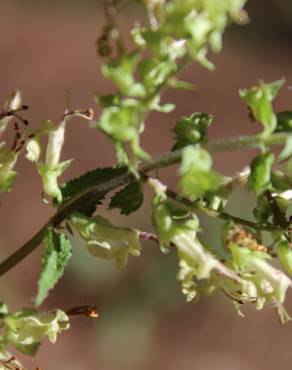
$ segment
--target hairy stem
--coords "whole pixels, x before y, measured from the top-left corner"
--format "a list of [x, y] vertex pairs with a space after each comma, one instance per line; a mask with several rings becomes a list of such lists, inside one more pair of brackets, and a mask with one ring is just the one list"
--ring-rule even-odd
[[[47, 232], [50, 227], [56, 227], [69, 217], [71, 213], [77, 210], [82, 206], [87, 204], [99, 194], [103, 194], [129, 183], [134, 180], [134, 175], [130, 173], [119, 175], [112, 179], [88, 188], [84, 191], [61, 206], [57, 211], [32, 238], [0, 264], [0, 276], [10, 270], [27, 256], [35, 250], [45, 237]], [[245, 148], [256, 148], [263, 144], [270, 145], [281, 145], [287, 140], [287, 133], [276, 133], [266, 138], [259, 135], [244, 136], [211, 142], [205, 145], [206, 149], [212, 152]], [[149, 172], [173, 165], [180, 162], [182, 155], [182, 149], [166, 153], [155, 159], [150, 160], [141, 164], [137, 170], [141, 177]], [[233, 219], [234, 221], [254, 228], [271, 230], [271, 228], [255, 224], [224, 213], [219, 213], [216, 211], [199, 208], [211, 217], [218, 217], [226, 219]]]

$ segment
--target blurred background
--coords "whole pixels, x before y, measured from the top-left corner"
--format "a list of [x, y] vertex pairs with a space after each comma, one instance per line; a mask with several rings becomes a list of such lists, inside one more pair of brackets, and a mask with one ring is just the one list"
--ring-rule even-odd
[[[111, 263], [94, 259], [85, 250], [81, 240], [73, 239], [74, 253], [66, 273], [44, 305], [43, 309], [66, 308], [82, 305], [97, 305], [100, 318], [94, 322], [86, 318], [72, 320], [72, 329], [60, 336], [57, 345], [43, 344], [35, 358], [19, 356], [29, 370], [39, 366], [44, 370], [157, 370], [161, 368], [187, 370], [193, 369], [208, 370], [258, 370], [291, 369], [292, 324], [281, 327], [272, 307], [257, 313], [252, 306], [245, 308], [246, 318], [238, 317], [230, 301], [221, 295], [194, 303], [186, 304], [176, 281], [176, 254], [162, 255], [157, 246], [145, 241], [142, 259], [131, 257], [128, 265], [119, 272]], [[30, 106], [27, 116], [35, 128], [45, 119], [59, 120], [66, 108], [68, 92], [71, 109], [92, 107], [99, 114], [92, 98], [94, 92], [110, 92], [113, 86], [102, 78], [99, 67], [101, 62], [96, 53], [95, 42], [103, 26], [103, 14], [100, 0], [87, 0], [0, 0], [0, 45], [0, 100], [17, 87], [22, 91], [24, 103]], [[208, 112], [216, 116], [210, 133], [213, 139], [255, 132], [260, 128], [247, 119], [247, 110], [238, 97], [238, 89], [255, 84], [259, 78], [270, 81], [285, 77], [287, 82], [276, 103], [276, 109], [292, 109], [292, 92], [288, 87], [292, 85], [292, 2], [288, 0], [249, 0], [247, 7], [252, 22], [244, 27], [230, 27], [225, 34], [222, 53], [209, 56], [216, 66], [214, 73], [193, 65], [181, 76], [199, 86], [197, 91], [185, 92], [169, 91], [164, 99], [177, 103], [177, 108], [171, 115], [155, 114], [150, 116], [143, 138], [143, 145], [153, 156], [169, 149], [173, 142], [170, 131], [178, 117], [197, 111]], [[53, 210], [42, 202], [40, 180], [33, 166], [25, 160], [20, 160], [17, 169], [19, 173], [14, 191], [1, 197], [0, 257], [3, 258], [15, 250], [43, 225]], [[69, 123], [63, 159], [74, 158], [74, 162], [66, 173], [65, 180], [93, 168], [110, 165], [115, 161], [114, 150], [106, 138], [98, 132], [83, 126], [88, 124], [77, 119]], [[13, 310], [32, 305], [39, 273], [42, 247], [0, 279], [1, 298]], [[130, 218], [121, 217], [116, 211], [109, 214], [105, 207], [101, 211], [114, 223], [151, 231], [149, 198], [148, 192], [143, 207]], [[250, 150], [219, 154], [215, 158], [216, 169], [229, 176], [247, 164], [255, 153]], [[233, 214], [251, 218], [254, 204], [251, 195], [239, 189], [231, 198]], [[201, 218], [206, 231], [201, 237], [220, 250], [220, 222]], [[121, 15], [121, 24], [125, 30], [130, 27], [138, 9], [132, 8]], [[162, 176], [170, 186], [176, 187], [176, 167], [163, 171]], [[287, 309], [292, 315], [292, 299], [287, 300]]]

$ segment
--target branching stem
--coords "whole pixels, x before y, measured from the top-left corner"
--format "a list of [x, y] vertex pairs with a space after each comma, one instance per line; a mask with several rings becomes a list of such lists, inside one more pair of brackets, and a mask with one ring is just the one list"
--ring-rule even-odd
[[[119, 175], [112, 179], [98, 184], [87, 189], [61, 206], [57, 211], [32, 238], [0, 264], [0, 276], [7, 272], [15, 266], [27, 256], [35, 250], [45, 237], [47, 232], [50, 227], [55, 227], [59, 225], [75, 211], [88, 203], [99, 194], [109, 192], [134, 180], [134, 175], [130, 173]], [[265, 144], [270, 146], [284, 144], [287, 138], [287, 133], [275, 133], [266, 138], [261, 135], [242, 136], [208, 143], [205, 147], [210, 152], [248, 148], [258, 148], [260, 145]], [[139, 166], [138, 171], [141, 176], [145, 175], [152, 171], [167, 167], [180, 162], [182, 155], [182, 149], [171, 152], [169, 152], [149, 161], [143, 163]], [[228, 214], [207, 209], [201, 207], [200, 210], [212, 217], [221, 218], [228, 220], [232, 220], [238, 223], [255, 228], [265, 230], [274, 230], [274, 227], [258, 225], [252, 222], [235, 217]]]

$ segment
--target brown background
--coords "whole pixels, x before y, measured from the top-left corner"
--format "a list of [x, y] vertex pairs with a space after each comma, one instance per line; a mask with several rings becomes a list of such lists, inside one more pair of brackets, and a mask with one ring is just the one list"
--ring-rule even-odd
[[[72, 322], [72, 329], [59, 337], [58, 345], [44, 344], [35, 358], [21, 357], [30, 370], [39, 365], [44, 370], [113, 370], [188, 369], [213, 370], [218, 369], [233, 370], [249, 369], [254, 370], [291, 369], [291, 357], [292, 323], [281, 328], [271, 307], [259, 313], [252, 307], [246, 309], [246, 319], [238, 318], [231, 303], [221, 295], [192, 304], [185, 304], [175, 279], [176, 265], [175, 255], [162, 256], [155, 245], [145, 243], [143, 257], [139, 259], [131, 258], [126, 268], [117, 272], [111, 263], [95, 260], [86, 253], [80, 240], [74, 239], [74, 256], [64, 277], [45, 304], [43, 308], [68, 307], [83, 304], [97, 304], [101, 318], [95, 322], [85, 319], [77, 319]], [[66, 89], [70, 90], [70, 106], [75, 109], [93, 107], [98, 115], [98, 109], [92, 101], [92, 93], [110, 91], [113, 87], [103, 79], [99, 70], [100, 61], [95, 52], [95, 41], [102, 27], [102, 12], [97, 1], [52, 1], [0, 0], [0, 96], [1, 100], [16, 87], [21, 89], [25, 103], [30, 106], [27, 117], [35, 128], [45, 119], [59, 120], [66, 107]], [[249, 122], [246, 107], [241, 103], [237, 92], [240, 87], [248, 87], [261, 78], [268, 81], [285, 77], [287, 82], [276, 103], [277, 109], [291, 109], [292, 93], [287, 87], [292, 84], [291, 74], [292, 56], [292, 9], [290, 1], [251, 1], [248, 7], [253, 21], [244, 28], [233, 27], [227, 31], [222, 54], [210, 57], [216, 63], [216, 71], [211, 73], [196, 66], [185, 71], [183, 76], [199, 86], [199, 90], [194, 92], [168, 92], [164, 100], [176, 102], [177, 110], [171, 115], [151, 115], [143, 137], [143, 146], [154, 155], [167, 150], [172, 143], [170, 131], [178, 117], [197, 111], [206, 111], [215, 114], [215, 122], [211, 130], [211, 138], [219, 138], [258, 131], [257, 125]], [[54, 211], [41, 201], [40, 179], [32, 165], [21, 159], [17, 168], [19, 174], [14, 192], [1, 196], [0, 256], [4, 257], [15, 250], [39, 228]], [[67, 129], [67, 142], [63, 155], [63, 159], [74, 158], [74, 162], [64, 177], [66, 179], [92, 168], [113, 164], [115, 160], [113, 148], [103, 135], [87, 127], [87, 123], [75, 119]], [[13, 310], [30, 305], [35, 294], [42, 250], [40, 249], [0, 280], [1, 299]], [[247, 164], [254, 153], [245, 151], [233, 153], [223, 153], [215, 157], [215, 167], [227, 176]], [[115, 212], [110, 215], [102, 210], [115, 223], [151, 230], [149, 196], [140, 211], [126, 220]], [[238, 191], [232, 199], [232, 214], [252, 217], [252, 195]], [[206, 230], [203, 237], [220, 249], [220, 222], [203, 219]], [[162, 174], [173, 187], [176, 182], [176, 169], [169, 169]], [[135, 16], [135, 9], [120, 18], [126, 30]], [[287, 308], [292, 314], [292, 302], [289, 298]]]

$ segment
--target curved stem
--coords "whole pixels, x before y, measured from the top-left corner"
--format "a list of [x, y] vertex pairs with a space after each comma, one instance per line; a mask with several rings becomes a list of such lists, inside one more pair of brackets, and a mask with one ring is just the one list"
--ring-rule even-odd
[[[32, 238], [0, 264], [0, 276], [10, 270], [27, 256], [35, 250], [45, 237], [47, 232], [50, 227], [55, 227], [62, 223], [72, 213], [92, 200], [99, 194], [103, 194], [129, 183], [135, 179], [134, 175], [130, 173], [124, 173], [112, 179], [86, 189], [86, 190], [62, 205], [57, 211]], [[287, 138], [287, 133], [276, 133], [266, 138], [259, 135], [244, 136], [211, 142], [205, 145], [206, 149], [212, 152], [227, 150], [232, 150], [242, 148], [253, 148], [258, 147], [263, 143], [267, 145], [279, 145], [284, 143]], [[151, 171], [170, 166], [180, 162], [182, 155], [182, 149], [167, 153], [156, 158], [141, 164], [137, 170], [141, 177]], [[237, 218], [233, 216], [215, 211], [208, 210], [208, 215], [212, 217], [218, 217], [228, 219], [232, 217], [235, 222], [241, 223], [251, 227], [256, 227], [256, 224]], [[266, 227], [258, 225], [259, 229], [267, 229]], [[202, 208], [199, 210], [207, 212], [207, 209], [203, 210]]]

